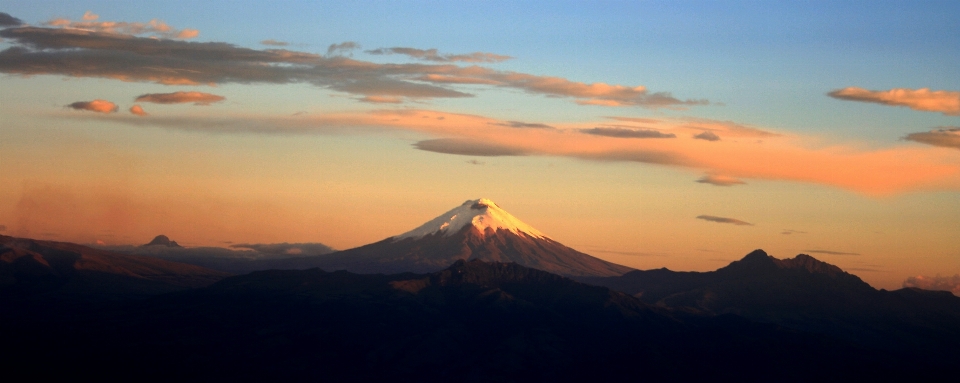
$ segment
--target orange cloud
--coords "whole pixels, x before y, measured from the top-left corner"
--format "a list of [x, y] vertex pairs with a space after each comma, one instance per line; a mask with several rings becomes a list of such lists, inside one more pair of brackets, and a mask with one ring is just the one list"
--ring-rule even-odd
[[141, 106], [135, 104], [129, 109], [130, 113], [131, 113], [138, 116], [148, 116], [149, 114], [145, 112]]
[[876, 91], [853, 87], [848, 87], [830, 92], [828, 95], [835, 98], [854, 101], [869, 102], [894, 106], [903, 106], [920, 111], [940, 112], [946, 115], [960, 116], [960, 91], [932, 91], [928, 88], [924, 88], [915, 90], [898, 88], [885, 91]]
[[44, 24], [49, 26], [115, 34], [142, 35], [151, 35], [156, 37], [186, 39], [194, 38], [199, 35], [199, 31], [194, 29], [189, 29], [177, 30], [171, 27], [162, 21], [155, 19], [145, 23], [137, 22], [125, 22], [97, 21], [100, 16], [87, 10], [82, 17], [83, 21], [72, 21], [68, 19], [61, 18], [48, 21]]
[[97, 99], [92, 101], [81, 101], [72, 103], [66, 106], [76, 110], [83, 110], [101, 113], [112, 113], [118, 111], [118, 106], [109, 101]]
[[[657, 131], [677, 136], [669, 139], [631, 139], [583, 133], [603, 122], [567, 124], [549, 123], [555, 129], [517, 129], [511, 122], [474, 115], [406, 109], [299, 116], [173, 117], [154, 117], [150, 119], [138, 119], [133, 116], [89, 117], [137, 125], [150, 125], [182, 130], [199, 130], [221, 132], [297, 133], [304, 134], [397, 129], [422, 132], [434, 138], [414, 145], [418, 149], [448, 154], [481, 155], [536, 155], [569, 157], [598, 161], [636, 162], [672, 166], [729, 178], [707, 178], [713, 184], [748, 179], [778, 180], [828, 185], [876, 196], [919, 190], [960, 190], [960, 163], [953, 151], [939, 151], [905, 145], [876, 149], [847, 144], [825, 146], [813, 137], [786, 135], [724, 121], [699, 120], [695, 125], [688, 119], [657, 119]], [[705, 127], [728, 139], [713, 142], [692, 138]], [[625, 125], [625, 129], [639, 131], [651, 122], [644, 121], [640, 126]]]
[[166, 93], [144, 94], [137, 97], [135, 101], [140, 102], [147, 102], [164, 104], [185, 103], [194, 103], [194, 105], [208, 105], [215, 102], [225, 100], [225, 97], [212, 94], [193, 91], [189, 92], [181, 92]]

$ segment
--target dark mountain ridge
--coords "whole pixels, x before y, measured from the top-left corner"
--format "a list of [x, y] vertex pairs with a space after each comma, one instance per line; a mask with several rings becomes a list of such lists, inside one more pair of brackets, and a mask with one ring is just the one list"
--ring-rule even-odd
[[960, 298], [946, 292], [932, 292], [910, 289], [892, 291], [876, 290], [854, 275], [844, 272], [839, 268], [804, 254], [791, 259], [776, 259], [757, 249], [738, 261], [712, 272], [676, 272], [665, 269], [629, 272], [620, 277], [600, 278], [578, 278], [583, 282], [607, 287], [633, 295], [645, 303], [675, 310], [707, 315], [735, 314], [755, 321], [771, 323], [805, 331], [827, 334], [860, 343], [890, 349], [912, 345], [941, 349], [960, 342]]
[[515, 264], [460, 260], [445, 270], [431, 274], [360, 275], [344, 271], [300, 270], [274, 270], [227, 278], [208, 287], [90, 310], [78, 309], [67, 316], [34, 315], [11, 318], [1, 315], [0, 333], [7, 347], [19, 350], [8, 361], [22, 367], [55, 364], [57, 369], [37, 369], [38, 374], [114, 378], [148, 372], [151, 379], [227, 380], [442, 381], [669, 381], [699, 379], [750, 381], [817, 381], [846, 380], [879, 374], [888, 377], [924, 375], [943, 366], [859, 347], [847, 342], [751, 322], [735, 316], [697, 316], [650, 306], [628, 295]]

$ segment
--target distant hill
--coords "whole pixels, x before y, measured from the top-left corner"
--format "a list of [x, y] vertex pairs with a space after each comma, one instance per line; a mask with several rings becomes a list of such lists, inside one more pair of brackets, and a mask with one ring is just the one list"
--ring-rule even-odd
[[0, 236], [0, 300], [54, 299], [92, 301], [137, 298], [210, 285], [230, 274], [187, 264], [178, 263], [147, 257], [124, 255], [70, 243], [38, 240]]

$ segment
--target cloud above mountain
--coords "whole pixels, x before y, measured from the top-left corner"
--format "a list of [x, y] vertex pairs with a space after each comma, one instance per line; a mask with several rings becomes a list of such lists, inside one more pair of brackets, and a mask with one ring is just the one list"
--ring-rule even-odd
[[901, 106], [920, 111], [940, 112], [946, 115], [960, 116], [960, 91], [948, 91], [944, 90], [932, 91], [928, 88], [916, 89], [909, 89], [899, 88], [882, 91], [871, 90], [855, 87], [848, 87], [828, 92], [830, 97], [844, 100], [866, 102], [892, 106]]
[[903, 282], [902, 286], [906, 288], [911, 287], [929, 290], [950, 291], [955, 295], [960, 296], [960, 275], [948, 276], [939, 276], [929, 277], [920, 275], [915, 277], [909, 277]]

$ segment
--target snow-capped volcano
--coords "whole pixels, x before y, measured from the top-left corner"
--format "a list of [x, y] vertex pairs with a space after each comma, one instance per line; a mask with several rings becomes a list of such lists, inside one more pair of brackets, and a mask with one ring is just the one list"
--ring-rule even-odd
[[457, 207], [439, 216], [419, 227], [403, 234], [393, 237], [396, 241], [408, 238], [421, 238], [431, 234], [441, 233], [445, 236], [449, 236], [459, 232], [467, 225], [472, 225], [483, 235], [488, 228], [494, 231], [505, 230], [520, 235], [536, 238], [547, 239], [548, 237], [532, 227], [521, 221], [502, 209], [489, 199], [481, 198], [476, 200], [469, 200]]
[[408, 232], [374, 243], [325, 256], [321, 268], [332, 270], [342, 269], [362, 273], [435, 272], [446, 268], [458, 260], [480, 259], [485, 261], [510, 262], [566, 276], [619, 276], [633, 269], [605, 261], [580, 252], [559, 243], [513, 216], [488, 199], [468, 200], [459, 206]]

